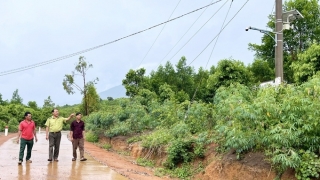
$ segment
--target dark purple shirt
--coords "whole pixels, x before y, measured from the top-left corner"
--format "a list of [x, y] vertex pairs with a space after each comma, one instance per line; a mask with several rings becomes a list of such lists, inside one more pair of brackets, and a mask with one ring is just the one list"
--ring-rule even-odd
[[85, 129], [85, 125], [83, 121], [81, 119], [78, 123], [77, 120], [75, 120], [71, 123], [70, 128], [70, 130], [73, 131], [73, 137], [74, 139], [78, 139], [83, 138], [83, 133], [82, 133]]

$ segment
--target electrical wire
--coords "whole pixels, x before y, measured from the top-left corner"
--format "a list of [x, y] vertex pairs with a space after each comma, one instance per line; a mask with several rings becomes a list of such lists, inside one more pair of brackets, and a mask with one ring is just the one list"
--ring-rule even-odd
[[238, 14], [244, 7], [248, 2], [250, 0], [247, 0], [243, 5], [235, 14], [227, 23], [219, 32], [207, 45], [193, 60], [189, 63], [189, 65], [193, 63], [208, 47], [222, 32], [230, 23]]
[[221, 10], [228, 1], [226, 1], [211, 17], [204, 23], [206, 24], [204, 24], [195, 32], [191, 38], [189, 38], [189, 39], [175, 54], [168, 60], [170, 61], [186, 46], [193, 38], [209, 21]]
[[[197, 57], [199, 57], [206, 48], [215, 40], [228, 25], [238, 14], [248, 2], [250, 0], [247, 0], [243, 5], [235, 14], [228, 22], [224, 27], [223, 25], [223, 27], [218, 34], [218, 35], [215, 36], [208, 44], [200, 53], [188, 66], [190, 66], [191, 63], [195, 61]], [[190, 109], [190, 107], [195, 95], [194, 93], [193, 99], [190, 102], [188, 106], [188, 109], [185, 115], [184, 119], [185, 121], [188, 116], [188, 113]], [[195, 92], [196, 94], [197, 89], [196, 88]], [[233, 0], [232, 1], [233, 3]]]
[[[188, 29], [180, 38], [171, 49], [163, 58], [160, 62], [159, 65], [160, 66], [163, 61], [171, 52], [177, 45], [182, 39], [189, 31], [199, 19], [208, 8], [209, 7], [205, 8], [202, 12], [193, 23]], [[213, 1], [214, 0], [210, 1], [213, 2]]]
[[218, 0], [214, 2], [202, 7], [189, 12], [171, 19], [169, 20], [150, 27], [148, 28], [134, 33], [120, 38], [109, 42], [104, 44], [103, 44], [90, 48], [77, 52], [67, 55], [57, 58], [42, 62], [26, 66], [10, 70], [6, 71], [0, 72], [0, 76], [4, 76], [10, 74], [16, 73], [27, 70], [42, 66], [53, 63], [59, 61], [87, 52], [97, 49], [102, 47], [116, 42], [124, 39], [141, 33], [154, 28], [183, 17], [210, 6], [222, 1], [223, 0]]
[[[154, 41], [151, 46], [148, 50], [147, 52], [139, 64], [139, 66], [140, 66], [149, 53], [152, 48], [162, 32], [166, 25], [165, 23], [164, 25]], [[169, 20], [175, 11], [179, 4], [180, 4], [181, 0], [179, 0], [179, 1], [172, 12], [168, 19]]]
[[[212, 55], [217, 43], [221, 33], [219, 33], [218, 37], [217, 37], [214, 45], [211, 52], [207, 62], [205, 68], [206, 69], [208, 65]], [[222, 23], [220, 31], [221, 31], [224, 26], [225, 23], [231, 9], [233, 2], [232, 0], [229, 7], [229, 8], [224, 19], [223, 23]], [[201, 78], [196, 89], [192, 98], [191, 102], [193, 102], [195, 97], [198, 90], [201, 85], [203, 78], [202, 76]]]

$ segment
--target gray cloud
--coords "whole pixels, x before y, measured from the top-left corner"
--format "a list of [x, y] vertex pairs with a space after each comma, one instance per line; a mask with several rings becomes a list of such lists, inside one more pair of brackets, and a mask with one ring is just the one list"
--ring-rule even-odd
[[[0, 72], [52, 59], [105, 43], [141, 30], [167, 20], [178, 1], [167, 0], [161, 1], [138, 0], [102, 1], [77, 1], [73, 0], [67, 1], [58, 0], [53, 2], [43, 1], [0, 1], [0, 8]], [[81, 99], [80, 93], [69, 95], [63, 90], [62, 81], [64, 75], [72, 72], [79, 56], [68, 59], [26, 71], [0, 77], [0, 91], [4, 99], [10, 99], [14, 90], [18, 89], [25, 103], [35, 100], [40, 106], [48, 96], [58, 105], [79, 103]], [[100, 80], [96, 87], [99, 92], [120, 84], [130, 68], [137, 68], [161, 29], [159, 27], [151, 30], [84, 54], [88, 62], [92, 63], [94, 68], [88, 71], [88, 80], [99, 76]], [[248, 50], [248, 43], [260, 43], [262, 34], [255, 32], [245, 32], [244, 28], [250, 25], [261, 28], [265, 27], [274, 2], [270, 1], [250, 1], [247, 5], [221, 35], [208, 66], [215, 65], [220, 59], [232, 57], [248, 64], [254, 60], [253, 53]], [[199, 15], [200, 11], [167, 24], [159, 38], [142, 64], [149, 72], [157, 67], [163, 58], [180, 38]], [[179, 60], [181, 56], [185, 56], [190, 61], [194, 59], [207, 44], [218, 32], [228, 8], [229, 2], [223, 10], [214, 17], [170, 62], [174, 64]], [[164, 64], [205, 22], [223, 3], [219, 3], [209, 8], [185, 37], [162, 63]], [[182, 0], [172, 17], [180, 15], [210, 3], [212, 0], [195, 1], [189, 0]], [[191, 65], [197, 68], [206, 65], [213, 44]], [[241, 7], [244, 1], [234, 1], [228, 20]]]

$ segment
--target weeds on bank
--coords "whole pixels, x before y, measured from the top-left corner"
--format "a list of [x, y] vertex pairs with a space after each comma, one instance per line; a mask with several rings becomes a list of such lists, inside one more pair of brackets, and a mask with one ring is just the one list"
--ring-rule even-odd
[[155, 165], [154, 161], [143, 158], [138, 158], [136, 161], [138, 165], [146, 167], [154, 167]]
[[186, 180], [189, 180], [191, 177], [193, 172], [194, 172], [189, 163], [188, 164], [184, 164], [180, 167], [175, 168], [173, 169], [161, 168], [157, 168], [155, 171], [155, 175], [161, 177], [167, 175], [171, 176], [172, 177], [178, 178]]

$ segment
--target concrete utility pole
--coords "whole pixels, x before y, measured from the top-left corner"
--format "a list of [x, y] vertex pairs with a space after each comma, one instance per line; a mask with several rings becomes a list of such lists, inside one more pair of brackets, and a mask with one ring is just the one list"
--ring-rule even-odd
[[281, 78], [281, 82], [283, 82], [284, 78], [283, 73], [283, 27], [282, 12], [283, 14], [282, 7], [282, 0], [276, 0], [276, 4], [275, 6], [276, 12], [275, 23], [276, 30], [275, 28], [276, 34], [276, 39], [275, 56], [275, 72], [276, 78], [280, 77]]

